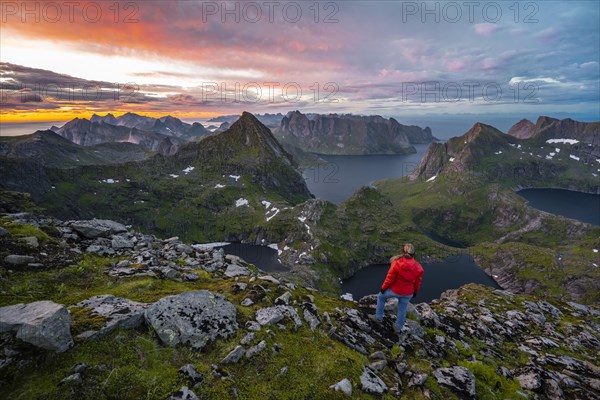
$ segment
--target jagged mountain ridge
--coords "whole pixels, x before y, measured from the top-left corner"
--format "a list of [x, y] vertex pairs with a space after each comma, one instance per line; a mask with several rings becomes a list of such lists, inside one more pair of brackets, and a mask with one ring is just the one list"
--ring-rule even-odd
[[0, 157], [15, 159], [22, 159], [34, 163], [56, 168], [67, 168], [79, 165], [91, 165], [114, 164], [145, 159], [149, 156], [149, 152], [140, 146], [135, 144], [126, 142], [112, 143], [104, 143], [91, 146], [81, 146], [49, 130], [36, 132], [32, 134], [13, 137], [0, 137]]
[[297, 110], [289, 113], [282, 119], [279, 129], [274, 130], [275, 136], [285, 144], [297, 147], [304, 151], [325, 154], [355, 155], [360, 154], [403, 154], [417, 151], [410, 145], [414, 143], [428, 143], [434, 139], [429, 128], [422, 129], [421, 127], [400, 125], [394, 118], [386, 119], [380, 116], [364, 116], [331, 114], [327, 115], [313, 114], [303, 114]]
[[93, 115], [90, 120], [83, 118], [75, 118], [59, 128], [53, 127], [55, 132], [77, 144], [87, 146], [110, 142], [128, 142], [138, 144], [147, 149], [169, 155], [174, 154], [179, 146], [189, 141], [201, 138], [210, 133], [199, 123], [187, 124], [176, 118], [169, 116], [162, 117], [158, 119], [139, 115], [134, 113], [128, 113], [116, 118], [111, 113], [105, 116]]

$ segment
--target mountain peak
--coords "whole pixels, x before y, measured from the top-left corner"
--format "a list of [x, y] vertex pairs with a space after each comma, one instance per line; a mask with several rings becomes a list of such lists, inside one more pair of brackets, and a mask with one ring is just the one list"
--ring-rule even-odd
[[509, 129], [507, 133], [512, 136], [522, 139], [526, 139], [532, 137], [535, 132], [535, 126], [530, 120], [526, 119], [522, 119], [515, 124]]

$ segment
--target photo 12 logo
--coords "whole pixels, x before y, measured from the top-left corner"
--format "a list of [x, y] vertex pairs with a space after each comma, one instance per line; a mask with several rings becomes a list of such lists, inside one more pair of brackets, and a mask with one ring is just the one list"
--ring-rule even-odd
[[314, 82], [303, 90], [303, 86], [297, 82], [248, 82], [244, 83], [240, 82], [203, 82], [201, 86], [203, 102], [230, 102], [235, 103], [242, 102], [257, 103], [261, 102], [270, 104], [277, 103], [296, 103], [302, 101], [309, 101], [308, 92], [315, 103], [334, 103], [339, 101], [335, 96], [339, 91], [339, 85], [335, 82], [327, 82], [323, 84], [318, 82]]
[[[453, 81], [449, 82], [435, 81], [426, 81], [424, 82], [402, 82], [401, 90], [402, 92], [402, 102], [435, 103], [443, 103], [441, 102], [453, 103], [463, 101], [474, 102], [482, 100], [487, 103], [498, 103], [502, 101], [517, 103], [539, 103], [540, 99], [537, 96], [539, 89], [537, 82], [523, 82], [509, 83], [503, 90], [503, 86], [499, 82]], [[506, 99], [510, 96], [510, 100]]]
[[219, 21], [222, 23], [232, 22], [239, 23], [241, 22], [252, 23], [264, 22], [273, 23], [277, 21], [284, 21], [288, 23], [297, 23], [304, 19], [313, 21], [315, 23], [339, 23], [338, 15], [340, 8], [338, 3], [331, 1], [326, 2], [268, 1], [259, 2], [251, 1], [210, 1], [208, 2], [199, 2], [202, 14], [202, 22], [206, 23], [210, 21]]
[[465, 1], [461, 2], [453, 1], [442, 1], [424, 2], [402, 1], [402, 22], [404, 23], [417, 21], [423, 23], [458, 23], [462, 22], [475, 23], [483, 22], [490, 23], [497, 23], [504, 19], [512, 21], [515, 23], [538, 23], [539, 21], [536, 17], [539, 11], [539, 4], [536, 2], [511, 2], [507, 1], [495, 2]]
[[79, 22], [96, 23], [104, 19], [109, 20], [115, 23], [139, 23], [139, 6], [137, 2], [126, 1], [96, 1], [88, 2], [66, 1], [62, 2], [48, 1], [3, 1], [0, 3], [1, 19], [2, 23], [39, 23], [43, 22], [50, 23], [68, 22], [73, 23]]

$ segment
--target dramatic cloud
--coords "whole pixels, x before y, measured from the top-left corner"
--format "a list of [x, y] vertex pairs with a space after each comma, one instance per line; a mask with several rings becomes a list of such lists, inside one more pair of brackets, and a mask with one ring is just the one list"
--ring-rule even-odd
[[2, 47], [2, 120], [30, 118], [65, 119], [94, 112], [139, 112], [186, 117], [236, 113], [245, 108], [255, 112], [280, 112], [301, 108], [305, 111], [377, 113], [389, 116], [433, 115], [451, 113], [535, 113], [550, 114], [555, 110], [568, 111], [570, 107], [598, 120], [598, 98], [600, 33], [598, 27], [600, 5], [596, 2], [398, 2], [380, 1], [323, 2], [167, 1], [121, 2], [18, 2], [3, 2], [0, 43]]

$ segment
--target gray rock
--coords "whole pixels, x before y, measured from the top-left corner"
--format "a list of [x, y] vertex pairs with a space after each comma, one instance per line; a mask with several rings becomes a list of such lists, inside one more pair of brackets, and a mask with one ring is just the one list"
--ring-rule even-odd
[[255, 303], [249, 298], [245, 298], [241, 303], [241, 305], [247, 307], [252, 305]]
[[125, 226], [119, 223], [109, 220], [102, 220], [95, 219], [89, 220], [74, 221], [70, 222], [70, 227], [84, 237], [90, 239], [101, 237], [109, 237], [115, 234], [126, 232], [127, 230]]
[[239, 265], [233, 264], [229, 264], [226, 269], [224, 273], [224, 276], [231, 278], [238, 276], [246, 276], [251, 275], [252, 272], [247, 268]]
[[553, 317], [556, 318], [560, 317], [561, 314], [562, 316], [562, 313], [558, 308], [551, 304], [545, 301], [539, 301], [537, 304], [542, 311], [549, 314]]
[[116, 265], [116, 268], [123, 268], [127, 267], [131, 265], [131, 262], [128, 260], [121, 260], [123, 261], [119, 261]]
[[180, 368], [178, 372], [190, 380], [191, 384], [195, 388], [201, 385], [204, 381], [204, 376], [199, 372], [197, 370], [193, 364], [187, 364]]
[[552, 379], [546, 379], [544, 383], [544, 391], [547, 396], [549, 399], [558, 400], [564, 399], [564, 393], [562, 389], [560, 388], [559, 384], [556, 380]]
[[270, 282], [276, 285], [280, 285], [280, 281], [270, 275], [265, 275], [263, 276], [259, 276], [258, 279]]
[[259, 309], [256, 313], [256, 320], [259, 324], [263, 325], [272, 325], [280, 321], [285, 317], [291, 318], [294, 322], [296, 327], [299, 327], [303, 324], [295, 308], [288, 306], [283, 306], [279, 305], [281, 306], [277, 306]]
[[79, 383], [82, 382], [82, 378], [80, 373], [75, 373], [73, 374], [68, 376], [61, 380], [61, 384], [75, 383]]
[[263, 340], [256, 345], [249, 348], [245, 355], [246, 355], [246, 358], [251, 358], [260, 353], [266, 349], [267, 345], [266, 341]]
[[367, 368], [364, 368], [363, 372], [360, 378], [360, 382], [362, 387], [362, 390], [368, 393], [382, 394], [387, 391], [387, 387], [383, 381], [374, 372]]
[[474, 398], [475, 396], [475, 376], [467, 368], [460, 366], [454, 366], [450, 368], [439, 368], [433, 371], [433, 374], [439, 384], [443, 384], [460, 393], [465, 394], [469, 397]]
[[408, 387], [417, 387], [422, 386], [425, 382], [427, 380], [428, 376], [427, 374], [422, 374], [416, 373], [410, 378], [408, 383]]
[[303, 316], [305, 320], [309, 325], [310, 329], [314, 331], [320, 324], [321, 322], [318, 312], [317, 307], [312, 303], [304, 303], [303, 308], [302, 306], [303, 312]]
[[9, 236], [11, 235], [9, 231], [1, 227], [0, 228], [0, 237], [4, 237]]
[[191, 246], [184, 244], [177, 244], [175, 247], [176, 251], [180, 253], [188, 254], [192, 254], [194, 250]]
[[277, 298], [275, 299], [274, 303], [277, 305], [288, 305], [292, 295], [289, 291], [286, 291], [286, 292]]
[[169, 400], [198, 400], [198, 398], [196, 394], [186, 386], [183, 386], [180, 390], [174, 393], [170, 396]]
[[259, 331], [261, 330], [261, 326], [258, 322], [254, 321], [247, 321], [245, 325], [246, 329], [250, 330], [251, 331]]
[[586, 306], [578, 303], [572, 302], [567, 302], [568, 305], [578, 312], [585, 314], [587, 314], [590, 312], [589, 307]]
[[189, 345], [195, 349], [201, 349], [207, 344], [218, 338], [226, 338], [237, 332], [236, 311], [235, 306], [222, 296], [206, 290], [199, 290], [166, 297], [159, 300], [145, 311], [145, 318], [147, 322], [156, 332], [163, 343], [174, 346], [180, 343]]
[[196, 281], [200, 278], [199, 277], [196, 273], [186, 273], [182, 274], [183, 279], [187, 281]]
[[517, 380], [523, 389], [530, 390], [534, 390], [539, 389], [542, 385], [542, 380], [539, 374], [535, 371], [528, 371], [530, 372], [525, 372], [516, 376]]
[[240, 341], [240, 344], [244, 345], [248, 345], [249, 344], [254, 340], [256, 336], [254, 332], [250, 332], [244, 336]]
[[24, 237], [20, 239], [25, 242], [30, 246], [34, 248], [40, 247], [39, 246], [39, 242], [37, 237]]
[[342, 391], [345, 395], [350, 396], [352, 395], [352, 385], [350, 381], [346, 378], [345, 378], [333, 385], [329, 386], [329, 389], [332, 389], [336, 391]]
[[16, 337], [35, 346], [45, 349], [59, 352], [63, 352], [73, 345], [73, 341], [70, 333], [71, 319], [69, 314], [65, 306], [49, 301], [40, 301], [27, 304], [19, 304], [0, 308], [0, 332], [16, 331]]
[[369, 355], [369, 359], [374, 360], [385, 360], [386, 358], [385, 354], [381, 351], [377, 351]]
[[106, 319], [104, 326], [97, 331], [89, 331], [84, 333], [83, 337], [94, 339], [106, 334], [119, 327], [127, 329], [135, 329], [141, 326], [144, 321], [144, 311], [152, 304], [135, 302], [128, 299], [120, 298], [108, 294], [104, 295], [95, 296], [77, 303], [74, 307], [86, 308], [92, 311], [92, 315], [100, 315]]
[[239, 345], [238, 345], [229, 353], [222, 359], [220, 363], [223, 364], [237, 363], [246, 353], [246, 351], [243, 346]]
[[233, 283], [232, 288], [234, 293], [238, 293], [243, 291], [247, 289], [248, 284], [244, 282], [238, 282], [234, 284]]
[[369, 366], [370, 369], [376, 372], [382, 371], [387, 365], [387, 361], [385, 360], [381, 360], [371, 363]]
[[3, 260], [5, 264], [13, 266], [22, 266], [26, 265], [35, 261], [35, 258], [31, 256], [19, 255], [8, 255]]
[[111, 247], [114, 249], [130, 249], [134, 247], [134, 243], [125, 237], [114, 235], [111, 242]]
[[176, 270], [172, 268], [168, 267], [161, 267], [160, 269], [159, 267], [160, 274], [166, 279], [173, 279], [178, 277], [180, 273]]

